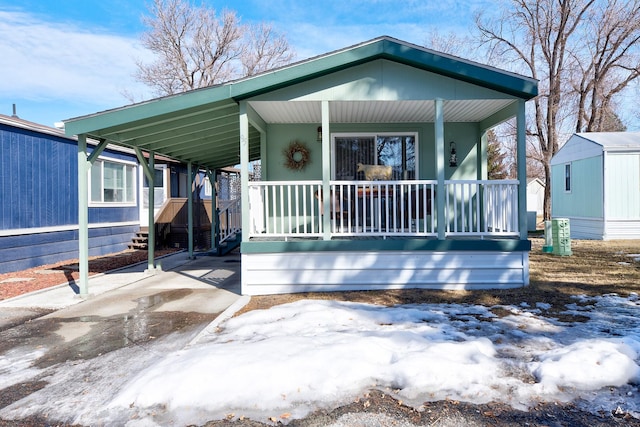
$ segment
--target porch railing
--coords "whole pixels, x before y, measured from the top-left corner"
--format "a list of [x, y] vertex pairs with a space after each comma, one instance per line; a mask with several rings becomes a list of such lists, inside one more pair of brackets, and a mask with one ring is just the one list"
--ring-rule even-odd
[[241, 202], [240, 197], [238, 199], [219, 201], [220, 208], [218, 214], [220, 230], [220, 235], [219, 244], [231, 238], [241, 231], [242, 227]]
[[[439, 190], [435, 180], [404, 180], [400, 181], [331, 181], [329, 198], [330, 236], [438, 236], [437, 194]], [[249, 183], [250, 223], [249, 237], [319, 237], [324, 235], [324, 204], [322, 181], [266, 181]], [[444, 183], [444, 235], [455, 236], [518, 236], [518, 180], [481, 180], [455, 181], [451, 180]]]

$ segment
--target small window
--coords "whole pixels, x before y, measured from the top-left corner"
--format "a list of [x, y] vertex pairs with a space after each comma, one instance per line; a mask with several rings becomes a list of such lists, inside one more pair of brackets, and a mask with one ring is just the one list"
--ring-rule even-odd
[[118, 204], [135, 204], [135, 166], [133, 165], [113, 162], [104, 160], [96, 160], [91, 167], [90, 180], [90, 201], [93, 203]]
[[566, 164], [565, 167], [565, 192], [570, 192], [571, 190], [571, 164]]

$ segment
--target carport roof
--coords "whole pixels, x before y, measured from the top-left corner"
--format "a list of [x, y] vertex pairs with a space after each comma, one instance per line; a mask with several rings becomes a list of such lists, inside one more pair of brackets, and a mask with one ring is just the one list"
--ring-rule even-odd
[[[236, 81], [151, 100], [85, 116], [64, 120], [66, 135], [85, 134], [89, 137], [115, 144], [154, 152], [186, 162], [190, 161], [203, 167], [214, 169], [239, 164], [239, 102], [243, 100], [374, 60], [386, 59], [498, 91], [510, 96], [527, 100], [537, 95], [537, 84], [536, 80], [437, 52], [384, 36], [370, 41]], [[258, 159], [260, 152], [260, 138], [257, 129], [251, 128], [249, 138], [250, 159]]]

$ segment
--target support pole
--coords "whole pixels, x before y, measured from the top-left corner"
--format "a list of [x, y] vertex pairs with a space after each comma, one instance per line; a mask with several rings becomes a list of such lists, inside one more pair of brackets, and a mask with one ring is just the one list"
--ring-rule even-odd
[[249, 185], [249, 125], [247, 111], [247, 105], [246, 101], [241, 101], [239, 107], [240, 155], [241, 193], [242, 231], [242, 241], [245, 242], [249, 240], [250, 220]]
[[436, 219], [438, 239], [445, 240], [445, 229], [447, 218], [445, 218], [445, 171], [444, 126], [443, 100], [439, 98], [435, 100], [435, 121], [434, 125], [435, 137], [435, 146], [437, 181], [436, 202], [437, 210], [437, 215]]
[[324, 214], [322, 217], [323, 225], [323, 240], [331, 240], [331, 217], [333, 214], [331, 211], [331, 196], [330, 187], [331, 169], [330, 167], [331, 163], [329, 117], [329, 101], [323, 100], [321, 103], [322, 125], [322, 197], [321, 201]]
[[148, 207], [148, 266], [146, 272], [152, 274], [155, 270], [155, 221], [154, 213], [155, 195], [155, 159], [154, 152], [149, 152], [149, 161], [146, 160], [141, 150], [137, 146], [134, 148], [138, 161], [142, 168], [148, 184], [148, 199], [147, 203]]
[[193, 170], [193, 166], [190, 160], [187, 165], [187, 174], [189, 179], [188, 194], [188, 255], [189, 259], [194, 259], [193, 221], [193, 196], [194, 188], [193, 184], [194, 182], [192, 170]]
[[88, 221], [88, 175], [91, 163], [87, 159], [87, 149], [86, 134], [79, 134], [78, 138], [78, 225], [79, 229], [78, 233], [79, 247], [79, 294], [84, 297], [88, 295]]
[[217, 197], [216, 180], [217, 172], [215, 169], [213, 172], [208, 169], [206, 171], [211, 187], [211, 210], [212, 214], [211, 219], [211, 231], [210, 229], [211, 237], [211, 251], [217, 251], [217, 239], [218, 215], [219, 215], [217, 207]]
[[520, 240], [528, 240], [527, 210], [526, 199], [526, 185], [527, 181], [526, 170], [526, 123], [525, 100], [518, 100], [517, 125], [517, 177], [519, 182], [518, 187], [518, 214], [519, 212], [518, 222], [520, 229]]
[[147, 269], [149, 273], [155, 272], [155, 217], [154, 213], [155, 209], [155, 157], [153, 151], [149, 151], [149, 171], [148, 182], [149, 184], [148, 201], [148, 265]]

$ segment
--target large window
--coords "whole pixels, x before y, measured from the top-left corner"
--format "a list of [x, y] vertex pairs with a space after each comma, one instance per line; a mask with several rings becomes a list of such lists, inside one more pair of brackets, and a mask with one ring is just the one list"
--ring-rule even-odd
[[334, 180], [364, 180], [363, 172], [357, 172], [357, 163], [369, 165], [386, 165], [392, 167], [392, 180], [416, 179], [416, 134], [375, 134], [369, 135], [353, 134], [351, 135], [337, 135], [334, 138], [333, 162]]
[[119, 163], [103, 160], [96, 160], [91, 167], [90, 201], [94, 203], [135, 204], [135, 166], [130, 164]]

